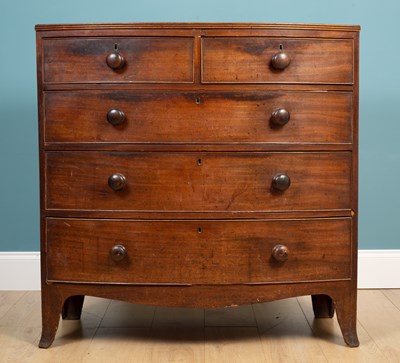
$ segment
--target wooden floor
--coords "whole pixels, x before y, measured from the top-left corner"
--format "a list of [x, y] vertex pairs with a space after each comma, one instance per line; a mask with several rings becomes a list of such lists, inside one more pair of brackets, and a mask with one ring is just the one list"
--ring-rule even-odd
[[345, 346], [340, 333], [336, 318], [314, 320], [312, 312], [310, 297], [302, 297], [249, 306], [225, 309], [183, 309], [142, 306], [90, 297], [86, 299], [81, 321], [61, 321], [57, 337], [51, 348], [45, 350], [37, 348], [41, 330], [40, 309], [40, 292], [0, 292], [0, 362], [56, 363], [61, 362], [124, 362], [230, 362], [274, 362], [336, 362], [400, 362], [400, 290], [360, 290], [358, 308], [358, 332], [360, 340], [360, 348], [349, 348]]

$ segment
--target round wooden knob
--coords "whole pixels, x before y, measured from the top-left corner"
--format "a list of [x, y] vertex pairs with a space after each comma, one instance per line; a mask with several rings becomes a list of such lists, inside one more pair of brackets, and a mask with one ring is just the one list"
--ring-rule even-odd
[[124, 175], [120, 173], [114, 173], [116, 174], [112, 174], [108, 179], [108, 183], [109, 187], [115, 191], [116, 191], [120, 190], [124, 188], [126, 184], [126, 179]]
[[289, 176], [285, 174], [278, 174], [274, 176], [272, 180], [272, 188], [279, 191], [284, 191], [290, 187], [291, 181]]
[[274, 259], [280, 262], [284, 262], [284, 261], [288, 260], [288, 255], [289, 251], [287, 247], [284, 245], [279, 244], [275, 246], [274, 247], [272, 250], [272, 255]]
[[291, 60], [288, 54], [282, 51], [277, 53], [272, 57], [271, 62], [272, 67], [277, 70], [283, 70], [288, 67], [291, 61]]
[[111, 258], [114, 262], [118, 262], [122, 260], [126, 257], [127, 253], [127, 252], [126, 248], [122, 245], [116, 245], [111, 248], [110, 253]]
[[115, 70], [120, 69], [124, 66], [125, 62], [124, 58], [119, 52], [115, 51], [114, 51], [107, 56], [106, 61], [107, 65], [111, 68]]
[[124, 122], [125, 118], [125, 116], [124, 112], [118, 109], [112, 109], [108, 111], [107, 115], [107, 119], [109, 123], [115, 126], [120, 124]]
[[290, 118], [290, 112], [285, 109], [281, 108], [272, 112], [270, 120], [273, 125], [278, 126], [282, 126], [289, 122]]

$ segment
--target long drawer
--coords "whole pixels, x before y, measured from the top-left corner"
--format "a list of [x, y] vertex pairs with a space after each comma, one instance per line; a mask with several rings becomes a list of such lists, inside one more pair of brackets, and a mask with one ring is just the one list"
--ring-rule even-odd
[[68, 92], [45, 92], [45, 141], [50, 143], [71, 142], [75, 143], [88, 142], [169, 143], [235, 143], [239, 142], [254, 143], [351, 143], [352, 139], [351, 121], [352, 93], [302, 92], [227, 92], [221, 93], [183, 92], [156, 92], [148, 93], [127, 91], [123, 92], [97, 91], [72, 91]]
[[[193, 83], [193, 37], [179, 37], [175, 38], [169, 37], [118, 37], [114, 38], [100, 37], [98, 38], [75, 38], [43, 39], [44, 65], [44, 76], [43, 81], [49, 83], [81, 83], [85, 82], [92, 83], [104, 82], [121, 83], [135, 83], [139, 82], [150, 83], [163, 83], [167, 82], [176, 83]], [[107, 57], [116, 51], [123, 59], [123, 65], [118, 69], [112, 69], [107, 63]]]
[[46, 169], [46, 209], [83, 210], [168, 211], [197, 211], [201, 212], [246, 211], [286, 211], [350, 209], [351, 152], [292, 152], [288, 153], [240, 152], [223, 152], [219, 153], [203, 152], [164, 153], [158, 152], [47, 152], [45, 157]]
[[[256, 37], [213, 37], [202, 39], [202, 82], [207, 83], [303, 83], [326, 84], [352, 84], [354, 80], [353, 72], [353, 52], [353, 39], [300, 39]], [[290, 60], [290, 63], [286, 63], [284, 69], [276, 69], [273, 65], [273, 58], [280, 53], [285, 53], [285, 60]]]
[[[58, 219], [50, 218], [46, 220], [47, 228], [47, 280], [54, 281], [154, 284], [160, 283], [183, 284], [220, 284], [292, 282], [322, 280], [347, 279], [351, 277], [351, 218], [296, 220], [226, 221], [148, 221], [114, 220]], [[276, 257], [275, 251], [280, 248], [285, 248], [285, 258]]]

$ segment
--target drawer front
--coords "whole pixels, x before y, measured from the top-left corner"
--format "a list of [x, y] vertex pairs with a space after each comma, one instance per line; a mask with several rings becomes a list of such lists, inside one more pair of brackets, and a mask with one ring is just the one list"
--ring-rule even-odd
[[[105, 82], [111, 82], [115, 83], [122, 82], [184, 82], [189, 83], [193, 82], [193, 38], [144, 37], [142, 38], [83, 38], [47, 39], [43, 40], [44, 64], [44, 82], [54, 83]], [[123, 57], [124, 63], [122, 68], [114, 70], [106, 62], [107, 56], [116, 50]]]
[[[284, 153], [228, 153], [187, 152], [182, 153], [139, 152], [46, 152], [46, 209], [84, 210], [107, 210], [179, 212], [190, 211], [208, 212], [243, 211], [278, 211], [350, 209], [351, 152], [319, 153], [315, 152], [305, 153], [298, 152]], [[271, 187], [277, 174], [281, 176], [274, 183], [275, 187], [284, 188], [288, 176], [291, 181], [289, 188], [283, 192]], [[110, 188], [108, 181], [112, 175], [113, 186], [123, 188], [115, 191]]]
[[[73, 91], [69, 92], [45, 92], [45, 142], [118, 142], [141, 143], [232, 143], [236, 142], [257, 143], [351, 143], [351, 123], [352, 93], [300, 92], [193, 93], [157, 92], [153, 93], [90, 91]], [[286, 110], [289, 114], [289, 121], [282, 125], [285, 115], [275, 120], [274, 115], [280, 110]], [[116, 117], [112, 115], [122, 111]]]
[[[230, 38], [202, 38], [202, 79], [204, 83], [282, 83], [353, 84], [353, 41], [349, 39], [287, 39], [256, 37]], [[274, 69], [272, 65], [272, 58], [279, 52], [283, 52], [290, 57], [290, 64], [284, 70]]]
[[[351, 277], [351, 218], [336, 219], [288, 220], [234, 221], [130, 221], [59, 219], [47, 219], [47, 280], [56, 281], [154, 284], [158, 283], [187, 284], [222, 284], [291, 282], [320, 280], [347, 279]], [[272, 252], [276, 245], [284, 245], [288, 250], [288, 259], [284, 261], [277, 261]]]

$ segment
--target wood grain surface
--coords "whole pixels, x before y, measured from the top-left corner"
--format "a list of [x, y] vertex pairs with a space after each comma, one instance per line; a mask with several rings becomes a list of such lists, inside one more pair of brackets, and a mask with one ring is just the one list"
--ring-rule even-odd
[[[241, 142], [253, 144], [260, 143], [273, 143], [326, 144], [352, 143], [351, 115], [352, 93], [333, 92], [201, 92], [142, 92], [122, 91], [118, 92], [94, 91], [72, 91], [68, 92], [45, 92], [45, 142], [50, 143], [106, 143], [111, 142], [122, 143], [183, 143], [187, 144], [210, 143], [226, 143], [233, 144]], [[290, 114], [290, 120], [286, 125], [279, 127], [271, 124], [271, 115], [276, 109], [286, 109]], [[113, 126], [107, 120], [107, 113], [112, 109], [118, 109], [126, 115], [123, 124]]]
[[[88, 152], [84, 153], [70, 152], [47, 152], [46, 157], [46, 205], [48, 209], [116, 210], [171, 211], [269, 211], [335, 209], [350, 209], [350, 184], [351, 154], [346, 152], [328, 153], [156, 153]], [[272, 178], [279, 173], [287, 174], [291, 180], [291, 186], [283, 193], [271, 189]], [[126, 188], [115, 192], [107, 184], [109, 176], [115, 173], [122, 173], [126, 179]]]
[[[295, 282], [313, 280], [347, 279], [351, 277], [351, 218], [336, 219], [233, 221], [131, 221], [64, 219], [47, 219], [48, 252], [47, 257], [47, 279], [53, 281], [98, 282], [104, 283], [181, 284], [225, 284]], [[279, 244], [285, 244], [289, 250], [288, 260], [284, 262], [276, 261], [272, 255], [272, 248]], [[125, 246], [127, 253], [125, 258], [118, 262], [113, 261], [110, 255], [111, 248], [117, 244]], [[324, 244], [319, 243], [323, 236]]]
[[[349, 39], [333, 39], [329, 40], [315, 39], [300, 39], [249, 37], [217, 37], [202, 39], [202, 82], [207, 83], [331, 83], [353, 84], [353, 42]], [[281, 51], [288, 53], [291, 59], [290, 65], [282, 71], [273, 69], [270, 64], [272, 56]]]
[[[193, 38], [155, 38], [149, 37], [127, 38], [110, 38], [82, 38], [60, 39], [47, 39], [43, 41], [44, 63], [44, 82], [54, 83], [73, 82], [172, 82], [193, 82]], [[125, 60], [125, 65], [122, 69], [115, 71], [108, 67], [106, 61], [107, 55], [117, 49], [123, 56]]]

